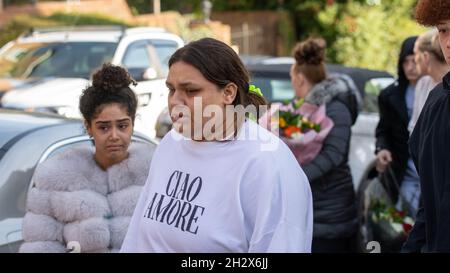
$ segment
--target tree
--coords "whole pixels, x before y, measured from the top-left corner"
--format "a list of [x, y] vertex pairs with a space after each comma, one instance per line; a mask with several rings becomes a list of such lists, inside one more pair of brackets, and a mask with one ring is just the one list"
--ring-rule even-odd
[[392, 0], [383, 2], [379, 5], [366, 5], [359, 3], [348, 3], [328, 8], [318, 14], [319, 21], [323, 28], [333, 32], [332, 34], [328, 33], [328, 38], [333, 37], [331, 42], [329, 38], [329, 52], [328, 56], [330, 61], [351, 66], [356, 66], [388, 71], [395, 74], [398, 55], [402, 41], [409, 36], [419, 34], [426, 30], [413, 20], [412, 15], [415, 0]]

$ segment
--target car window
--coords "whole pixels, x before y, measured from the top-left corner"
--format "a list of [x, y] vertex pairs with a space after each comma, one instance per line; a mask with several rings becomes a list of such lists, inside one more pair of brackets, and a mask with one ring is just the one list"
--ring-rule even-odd
[[93, 70], [100, 66], [104, 62], [112, 60], [117, 44], [104, 42], [68, 42], [64, 43], [30, 43], [25, 45], [21, 44], [17, 44], [0, 55], [0, 77], [7, 77], [26, 78], [33, 77], [50, 77], [89, 78]]
[[366, 82], [365, 87], [365, 91], [363, 111], [365, 112], [372, 113], [377, 113], [379, 112], [378, 103], [378, 97], [381, 91], [388, 86], [394, 82], [394, 78], [373, 78]]
[[168, 73], [169, 68], [168, 66], [168, 62], [173, 53], [178, 49], [178, 44], [175, 42], [171, 41], [157, 40], [152, 41], [152, 42], [161, 64], [161, 71], [164, 77], [166, 77]]
[[166, 77], [168, 73], [168, 61], [170, 57], [178, 48], [178, 44], [172, 41], [158, 40], [144, 40], [136, 42], [130, 44], [125, 53], [122, 61], [123, 65], [127, 68], [131, 75], [137, 80], [142, 80], [142, 77], [145, 70], [152, 67], [157, 73], [157, 77]]
[[152, 66], [150, 59], [148, 48], [148, 43], [145, 41], [141, 41], [133, 43], [127, 48], [127, 49], [123, 59], [123, 65], [130, 69], [137, 68], [148, 68]]
[[255, 85], [260, 88], [264, 95], [266, 99], [270, 102], [278, 102], [283, 101], [290, 100], [294, 98], [294, 91], [291, 84], [290, 80], [286, 78], [274, 78], [262, 77], [258, 76], [253, 78], [251, 83]]
[[123, 65], [127, 68], [128, 71], [135, 80], [139, 81], [143, 80], [143, 75], [146, 69], [153, 68], [157, 71], [157, 63], [151, 61], [151, 57], [150, 56], [152, 48], [150, 47], [149, 42], [145, 40], [142, 40], [137, 42], [131, 43], [126, 50], [122, 61]]

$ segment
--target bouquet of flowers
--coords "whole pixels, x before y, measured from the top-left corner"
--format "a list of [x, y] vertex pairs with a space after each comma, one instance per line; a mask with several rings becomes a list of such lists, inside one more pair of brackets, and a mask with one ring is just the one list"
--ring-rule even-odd
[[380, 242], [384, 246], [383, 248], [398, 252], [401, 248], [414, 224], [414, 220], [408, 216], [406, 212], [397, 210], [394, 206], [390, 206], [381, 200], [377, 199], [372, 201], [371, 212], [371, 220], [375, 239]]
[[271, 110], [267, 112], [260, 120], [260, 125], [273, 132], [279, 135], [282, 140], [288, 145], [296, 157], [300, 164], [304, 164], [314, 159], [321, 150], [324, 140], [334, 125], [333, 121], [326, 115], [326, 105], [317, 106], [313, 104], [307, 103], [302, 99], [296, 99], [282, 104], [277, 103], [271, 104]]

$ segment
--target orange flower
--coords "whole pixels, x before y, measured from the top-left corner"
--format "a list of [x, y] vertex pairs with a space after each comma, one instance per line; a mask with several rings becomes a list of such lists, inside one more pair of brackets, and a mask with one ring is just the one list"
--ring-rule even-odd
[[292, 125], [288, 126], [284, 131], [284, 135], [290, 139], [292, 134], [297, 132], [301, 132], [300, 128], [296, 126]]

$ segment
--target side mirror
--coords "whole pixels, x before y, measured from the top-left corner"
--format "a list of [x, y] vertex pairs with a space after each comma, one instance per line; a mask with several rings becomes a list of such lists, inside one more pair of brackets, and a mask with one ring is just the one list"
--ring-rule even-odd
[[157, 69], [152, 68], [149, 68], [145, 69], [145, 70], [142, 75], [142, 79], [145, 80], [152, 80], [157, 78], [158, 74], [156, 70]]

